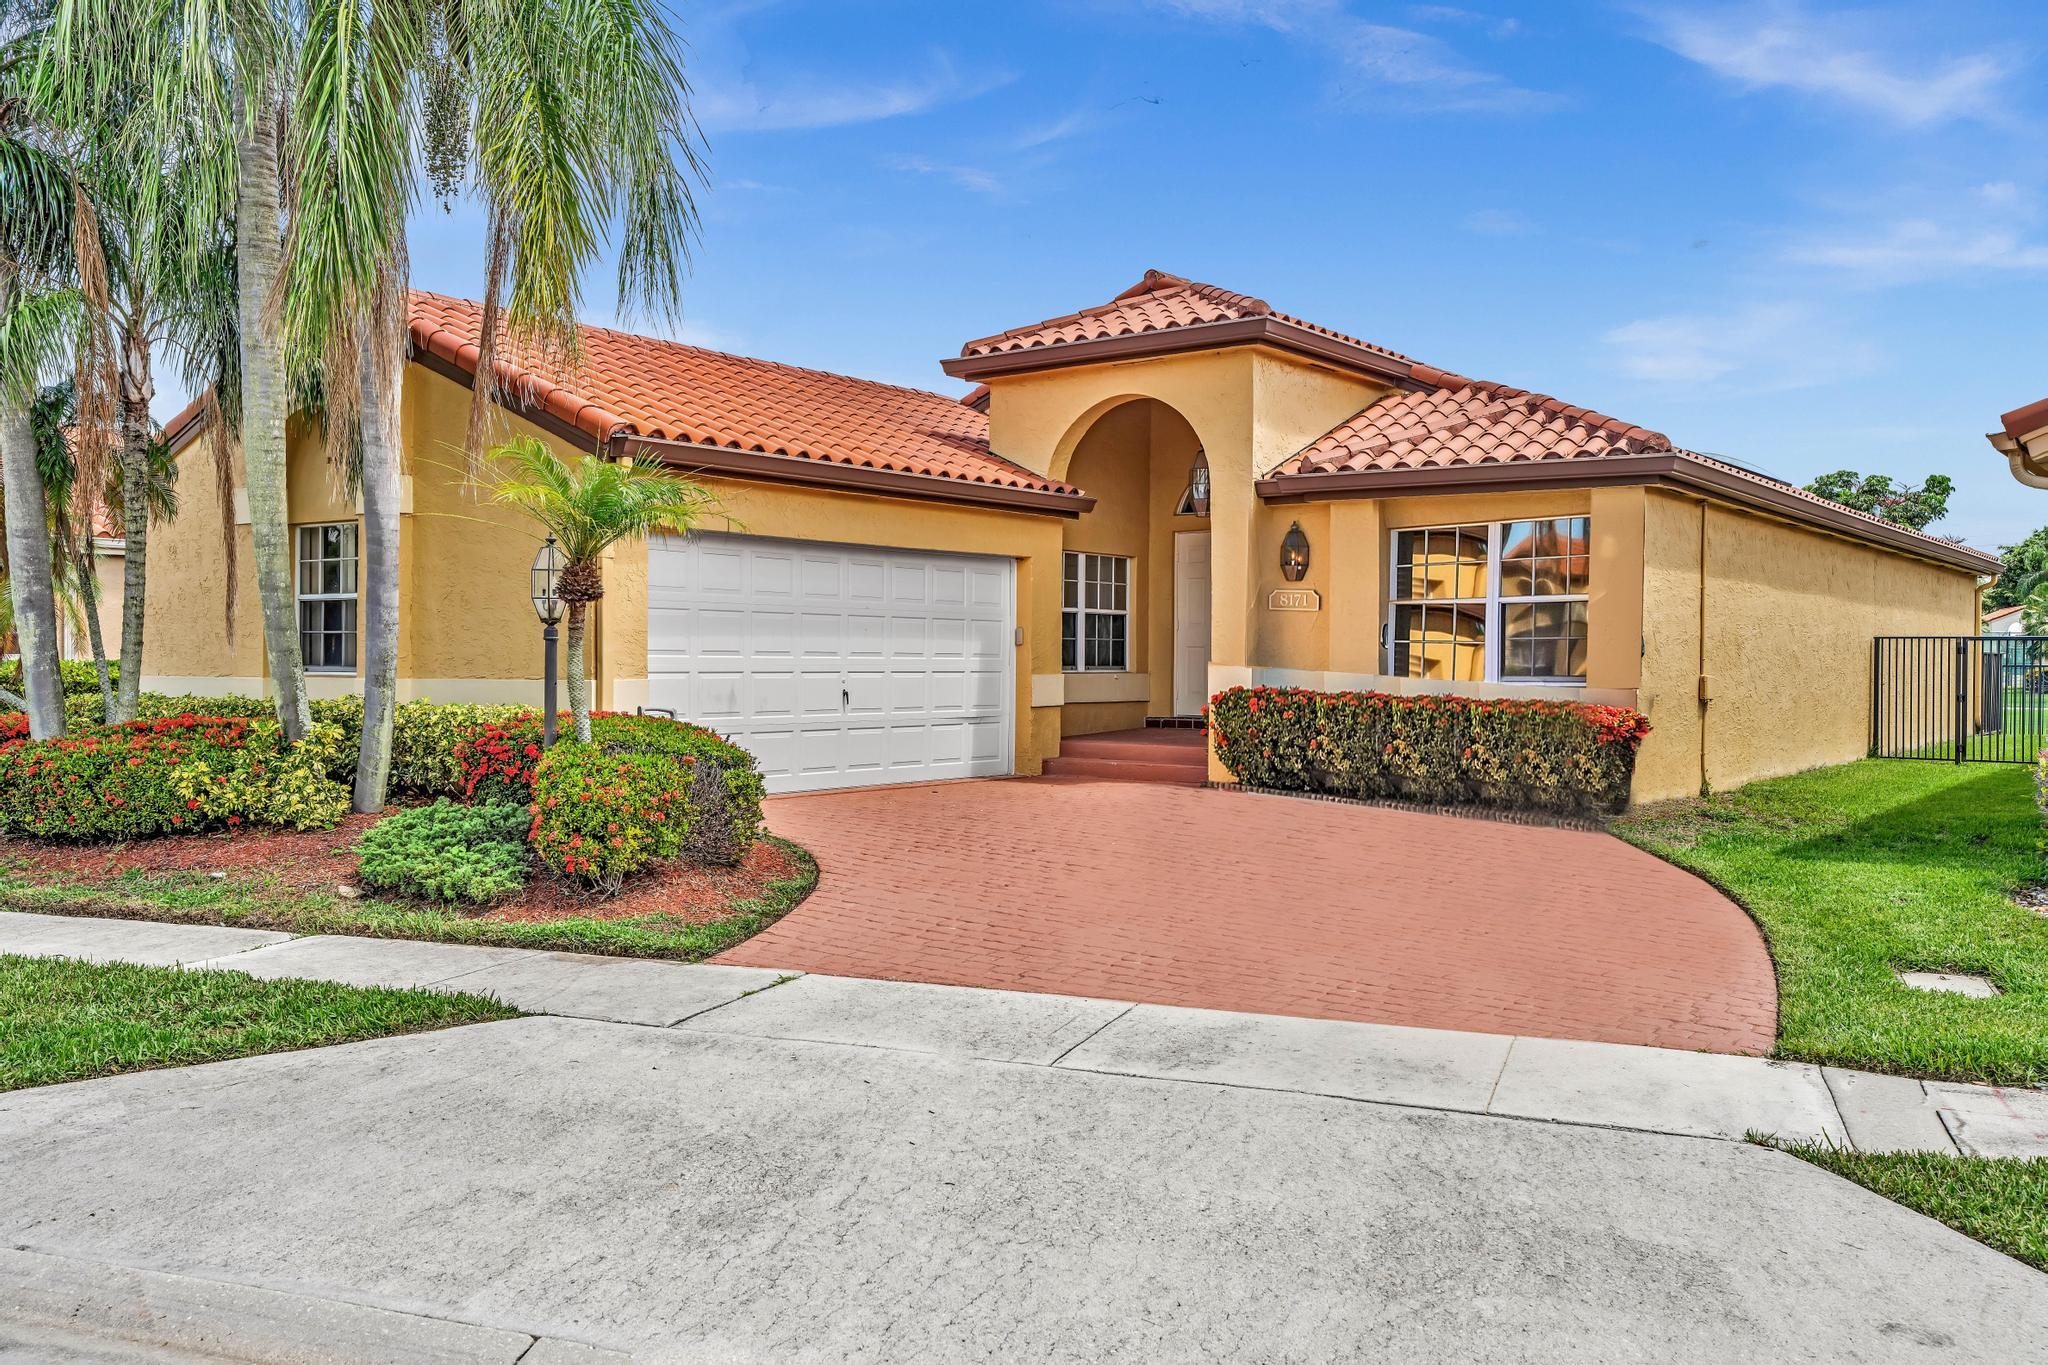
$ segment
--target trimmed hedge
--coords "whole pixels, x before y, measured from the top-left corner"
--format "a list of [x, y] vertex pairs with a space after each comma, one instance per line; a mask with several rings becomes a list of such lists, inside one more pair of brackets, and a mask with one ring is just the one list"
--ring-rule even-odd
[[1631, 709], [1564, 702], [1478, 699], [1453, 696], [1415, 696], [1258, 687], [1230, 689], [1213, 697], [1208, 718], [1218, 758], [1239, 782], [1250, 786], [1360, 798], [1395, 798], [1430, 804], [1473, 804], [1510, 809], [1608, 814], [1626, 807], [1637, 749], [1650, 728], [1646, 717]]
[[419, 899], [486, 904], [517, 892], [525, 883], [528, 858], [526, 838], [530, 817], [517, 807], [503, 804], [460, 806], [443, 798], [430, 806], [413, 808], [389, 815], [365, 832], [359, 847], [359, 879], [372, 888]]
[[571, 741], [551, 748], [535, 767], [528, 838], [541, 865], [560, 875], [577, 878], [604, 894], [616, 893], [628, 874], [682, 852], [689, 825], [681, 765], [665, 754], [613, 752]]

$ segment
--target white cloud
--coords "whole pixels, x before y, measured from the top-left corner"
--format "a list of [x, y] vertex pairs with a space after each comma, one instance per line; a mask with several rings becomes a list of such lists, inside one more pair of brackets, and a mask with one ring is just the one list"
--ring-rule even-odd
[[1527, 235], [1535, 230], [1534, 224], [1526, 218], [1511, 211], [1497, 208], [1487, 208], [1468, 213], [1463, 224], [1467, 231], [1481, 236], [1508, 237]]
[[[1465, 61], [1448, 42], [1417, 30], [1363, 21], [1351, 14], [1342, 0], [1150, 0], [1153, 5], [1187, 16], [1228, 24], [1261, 26], [1334, 54], [1359, 85], [1340, 80], [1338, 94], [1348, 98], [1386, 96], [1407, 108], [1459, 112], [1511, 112], [1547, 108], [1560, 102], [1557, 95], [1521, 87], [1508, 78]], [[1445, 7], [1423, 6], [1440, 11], [1437, 20], [1467, 13]]]
[[807, 130], [860, 124], [913, 115], [982, 95], [1009, 83], [1014, 78], [1006, 73], [962, 74], [948, 56], [939, 52], [921, 75], [888, 79], [848, 79], [794, 74], [783, 76], [776, 87], [764, 87], [747, 78], [729, 82], [714, 76], [705, 78], [693, 95], [693, 107], [701, 125], [709, 132], [765, 132]]
[[1662, 6], [1642, 10], [1655, 42], [1748, 90], [1782, 89], [1837, 101], [1912, 128], [1965, 119], [1996, 119], [2001, 113], [2000, 87], [2014, 72], [2016, 65], [2002, 54], [1978, 51], [1939, 59], [1924, 53], [1887, 55], [1867, 15], [1812, 16], [1788, 0], [1769, 0], [1705, 13], [1693, 6]]
[[1786, 254], [1791, 263], [1850, 271], [1878, 282], [1900, 283], [1960, 273], [2016, 271], [2031, 272], [2048, 271], [2048, 243], [2031, 241], [2012, 227], [1946, 224], [1924, 219], [1896, 222], [1878, 234], [1834, 239], [1811, 239], [1793, 246]]
[[943, 177], [962, 189], [981, 194], [1000, 194], [1004, 188], [1002, 182], [994, 173], [977, 167], [940, 162], [924, 156], [906, 154], [885, 158], [885, 165], [902, 172]]
[[1520, 111], [1551, 107], [1561, 101], [1555, 94], [1522, 87], [1501, 75], [1465, 63], [1448, 44], [1432, 36], [1408, 29], [1353, 21], [1340, 29], [1336, 37], [1338, 48], [1353, 71], [1365, 75], [1381, 87], [1397, 93], [1403, 102], [1416, 107], [1453, 111]]
[[1752, 392], [1799, 389], [1867, 372], [1881, 360], [1875, 346], [1799, 303], [1752, 304], [1719, 313], [1687, 313], [1640, 319], [1610, 329], [1602, 338], [1614, 365], [1627, 376], [1654, 385], [1692, 388], [1735, 383]]
[[1092, 129], [1101, 121], [1095, 110], [1076, 109], [1053, 121], [1026, 130], [1012, 141], [1011, 146], [1015, 151], [1029, 151], [1076, 136]]
[[1504, 39], [1516, 35], [1522, 28], [1517, 18], [1494, 16], [1451, 5], [1437, 4], [1413, 4], [1407, 8], [1408, 16], [1416, 22], [1450, 24], [1476, 28], [1497, 39]]

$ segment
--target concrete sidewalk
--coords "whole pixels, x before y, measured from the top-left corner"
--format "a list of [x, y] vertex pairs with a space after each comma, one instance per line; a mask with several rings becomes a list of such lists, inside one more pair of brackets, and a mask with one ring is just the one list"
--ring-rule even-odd
[[1879, 1150], [1916, 1150], [1994, 1156], [2048, 1156], [2048, 1092], [1939, 1083], [1762, 1059], [1621, 1045], [1211, 1011], [959, 987], [784, 974], [771, 970], [346, 937], [290, 937], [253, 931], [0, 912], [0, 951], [219, 967], [266, 978], [299, 977], [366, 985], [425, 987], [487, 994], [532, 1013], [790, 1041], [887, 1048], [950, 1057], [1024, 1063], [1111, 1075], [1322, 1096], [1377, 1104], [1693, 1137], [1739, 1139], [1751, 1132]]

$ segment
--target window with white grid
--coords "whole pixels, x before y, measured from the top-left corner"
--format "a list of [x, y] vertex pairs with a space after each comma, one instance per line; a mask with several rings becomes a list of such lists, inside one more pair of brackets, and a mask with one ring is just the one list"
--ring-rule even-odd
[[1065, 672], [1127, 671], [1130, 561], [1127, 557], [1068, 551], [1063, 559], [1062, 667]]
[[1590, 519], [1564, 517], [1397, 530], [1393, 535], [1386, 670], [1392, 675], [1437, 680], [1567, 684], [1585, 682], [1587, 661]]
[[332, 523], [297, 527], [297, 598], [302, 657], [308, 671], [355, 672], [357, 662], [358, 561], [358, 526], [353, 523]]

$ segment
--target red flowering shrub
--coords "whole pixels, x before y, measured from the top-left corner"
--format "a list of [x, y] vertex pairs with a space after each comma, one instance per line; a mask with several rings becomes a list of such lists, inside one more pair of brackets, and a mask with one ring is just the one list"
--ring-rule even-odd
[[300, 827], [331, 822], [346, 810], [346, 793], [323, 775], [338, 731], [319, 725], [305, 746], [287, 746], [274, 723], [243, 718], [184, 715], [139, 721], [44, 741], [21, 739], [14, 726], [0, 722], [0, 829], [9, 834], [72, 840], [120, 840], [257, 823], [282, 823]]
[[1637, 750], [1650, 729], [1646, 717], [1630, 709], [1565, 702], [1355, 693], [1321, 693], [1302, 689], [1235, 688], [1213, 697], [1208, 717], [1219, 759], [1238, 780], [1252, 786], [1366, 798], [1400, 798], [1436, 804], [1474, 803], [1511, 808], [1596, 812], [1616, 811], [1626, 805]]
[[536, 767], [543, 755], [541, 719], [537, 713], [523, 712], [516, 716], [481, 720], [455, 740], [453, 751], [460, 776], [459, 796], [463, 801], [527, 801], [532, 791]]
[[682, 851], [688, 832], [685, 765], [663, 754], [609, 753], [595, 745], [564, 741], [548, 751], [535, 767], [528, 838], [540, 865], [562, 876], [576, 878], [605, 894], [615, 893], [627, 875], [658, 860], [673, 858]]

